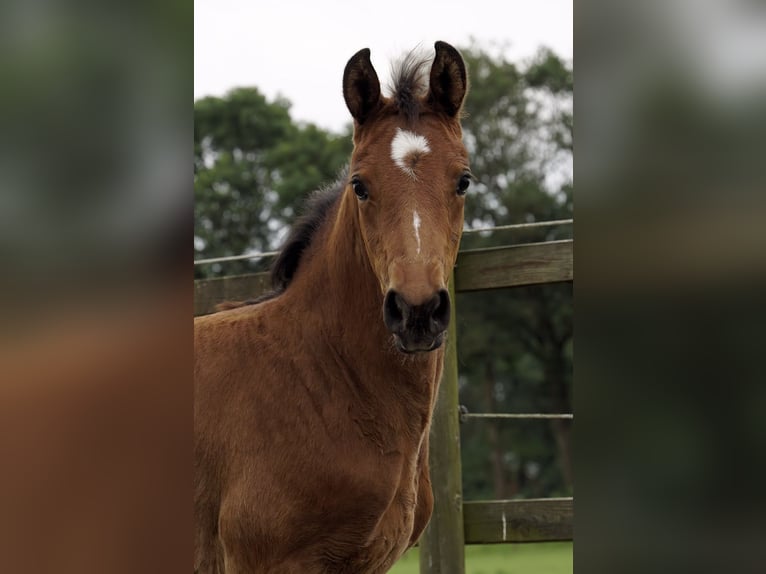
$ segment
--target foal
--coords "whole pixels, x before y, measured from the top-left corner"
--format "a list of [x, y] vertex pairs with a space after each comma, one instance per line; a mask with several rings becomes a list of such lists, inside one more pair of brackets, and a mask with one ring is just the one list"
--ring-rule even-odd
[[348, 61], [343, 76], [343, 96], [354, 121], [354, 148], [348, 171], [335, 186], [312, 197], [309, 212], [294, 228], [273, 269], [275, 293], [260, 302], [195, 319], [195, 572], [298, 574], [328, 573], [373, 574], [385, 572], [419, 538], [431, 515], [433, 503], [428, 466], [428, 432], [443, 363], [443, 342], [451, 314], [447, 282], [455, 262], [463, 223], [463, 196], [470, 181], [467, 153], [462, 143], [460, 113], [468, 84], [464, 62], [453, 46], [437, 41], [433, 63], [410, 54], [394, 71], [393, 94], [384, 97], [367, 48]]

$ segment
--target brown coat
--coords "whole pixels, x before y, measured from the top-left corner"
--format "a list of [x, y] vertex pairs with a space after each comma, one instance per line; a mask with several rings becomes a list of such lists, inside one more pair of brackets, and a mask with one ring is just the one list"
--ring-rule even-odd
[[[195, 319], [195, 573], [372, 574], [385, 573], [405, 550], [417, 541], [430, 517], [433, 504], [428, 467], [428, 433], [443, 362], [443, 337], [450, 314], [446, 283], [455, 260], [462, 224], [467, 158], [460, 138], [459, 111], [466, 88], [465, 68], [457, 51], [438, 42], [430, 81], [438, 80], [438, 88], [417, 95], [422, 87], [410, 61], [392, 99], [382, 97], [367, 49], [360, 52], [347, 64], [343, 94], [355, 120], [355, 149], [348, 172], [335, 188], [314, 197], [313, 212], [296, 225], [273, 272], [277, 291], [272, 298]], [[404, 167], [393, 162], [394, 139], [404, 125], [429, 141]]]

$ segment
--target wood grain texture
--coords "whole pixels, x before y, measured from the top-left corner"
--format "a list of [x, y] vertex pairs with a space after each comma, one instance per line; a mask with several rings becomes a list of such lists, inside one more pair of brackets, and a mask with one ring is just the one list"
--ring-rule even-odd
[[552, 498], [548, 499], [510, 500], [464, 502], [465, 543], [470, 544], [481, 544], [492, 543], [561, 541], [573, 539], [573, 498]]
[[523, 244], [511, 246], [461, 251], [458, 256], [455, 274], [457, 292], [463, 292], [573, 280], [573, 239], [541, 243]]
[[[434, 510], [429, 524], [420, 540], [420, 571], [432, 574], [465, 574], [462, 490], [462, 474], [460, 446], [456, 320], [449, 323], [443, 374], [437, 397], [430, 434], [430, 469], [434, 499]], [[450, 296], [455, 316], [454, 276], [450, 282]]]

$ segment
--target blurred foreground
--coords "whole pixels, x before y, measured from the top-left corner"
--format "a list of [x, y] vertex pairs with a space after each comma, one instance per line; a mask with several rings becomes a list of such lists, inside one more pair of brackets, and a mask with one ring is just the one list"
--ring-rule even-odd
[[575, 242], [577, 333], [575, 411], [577, 415], [575, 531], [578, 567], [585, 572], [762, 572], [766, 559], [766, 499], [762, 485], [766, 482], [766, 388], [762, 357], [766, 283], [766, 168], [763, 143], [766, 139], [766, 3], [749, 1], [722, 1], [618, 3], [592, 0], [576, 4], [576, 61], [575, 104], [578, 120], [575, 132], [577, 198]]
[[190, 150], [191, 140], [192, 4], [55, 3], [6, 3], [0, 10], [0, 77], [0, 257], [2, 267], [0, 315], [0, 551], [3, 572], [116, 573], [189, 571], [191, 556], [191, 354], [191, 276], [188, 243], [192, 228]]

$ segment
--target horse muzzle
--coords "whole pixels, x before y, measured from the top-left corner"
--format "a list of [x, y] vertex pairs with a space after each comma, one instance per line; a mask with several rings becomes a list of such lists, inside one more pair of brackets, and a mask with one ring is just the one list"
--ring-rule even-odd
[[436, 294], [422, 304], [412, 305], [401, 294], [394, 290], [388, 290], [384, 300], [384, 322], [389, 331], [394, 335], [394, 340], [398, 350], [404, 353], [415, 353], [432, 351], [442, 346], [450, 320], [451, 308], [449, 293], [444, 289], [439, 289]]

